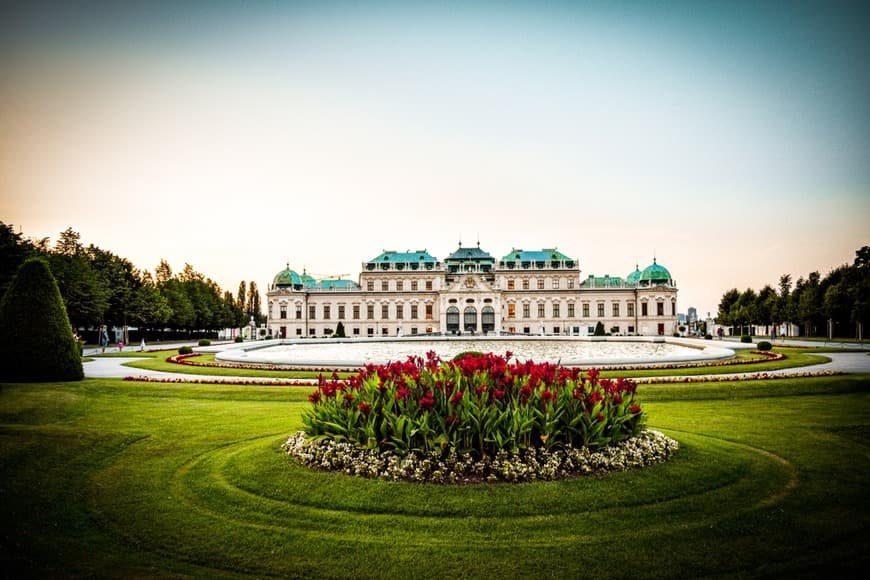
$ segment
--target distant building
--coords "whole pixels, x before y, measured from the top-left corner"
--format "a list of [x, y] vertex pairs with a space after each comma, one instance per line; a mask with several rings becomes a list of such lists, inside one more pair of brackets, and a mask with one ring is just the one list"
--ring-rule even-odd
[[695, 324], [698, 320], [697, 311], [695, 307], [689, 307], [687, 310], [687, 320], [689, 324]]
[[423, 250], [411, 252], [385, 251], [363, 264], [358, 281], [339, 279], [315, 280], [304, 272], [300, 275], [288, 266], [275, 276], [267, 291], [267, 327], [273, 336], [283, 338], [316, 337], [332, 335], [340, 320], [348, 337], [400, 336], [424, 334], [500, 334], [591, 335], [597, 322], [601, 320], [606, 332], [616, 335], [672, 335], [677, 329], [677, 286], [667, 269], [654, 262], [642, 271], [638, 267], [625, 278], [609, 276], [580, 278], [579, 262], [554, 249], [532, 250], [513, 250], [498, 260], [480, 247], [460, 247], [442, 261]]

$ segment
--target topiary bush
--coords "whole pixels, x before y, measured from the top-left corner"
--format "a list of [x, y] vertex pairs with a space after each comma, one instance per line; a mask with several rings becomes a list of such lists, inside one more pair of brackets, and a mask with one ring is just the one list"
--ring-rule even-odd
[[198, 345], [201, 346], [209, 346], [211, 343], [212, 342], [208, 339], [201, 339], [198, 341]]
[[709, 334], [705, 334], [704, 337], [705, 340], [712, 340], [713, 338], [713, 336], [712, 335], [708, 333]]
[[57, 283], [46, 262], [40, 258], [30, 258], [20, 266], [10, 286], [0, 302], [0, 375], [4, 380], [26, 382], [70, 381], [83, 379], [83, 371], [78, 343], [74, 335]]
[[752, 339], [750, 335], [742, 335], [740, 340], [742, 344], [743, 343], [751, 343], [752, 341]]
[[767, 341], [760, 341], [757, 345], [757, 350], [760, 351], [769, 351], [773, 348], [772, 347], [771, 343]]
[[593, 334], [593, 336], [606, 336], [605, 330], [603, 325], [601, 321], [597, 321]]
[[237, 336], [234, 338], [234, 342], [236, 343], [240, 343], [243, 342], [243, 337], [241, 336]]
[[192, 347], [188, 346], [183, 346], [178, 349], [178, 353], [181, 355], [190, 354], [194, 353]]

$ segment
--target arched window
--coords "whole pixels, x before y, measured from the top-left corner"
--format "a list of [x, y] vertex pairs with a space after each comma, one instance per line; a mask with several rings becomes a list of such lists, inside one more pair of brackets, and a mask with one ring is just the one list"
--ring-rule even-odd
[[447, 332], [452, 333], [459, 331], [460, 324], [460, 320], [459, 309], [455, 306], [449, 306], [446, 312], [446, 316]]
[[477, 332], [477, 309], [473, 306], [467, 306], [464, 311], [464, 328], [466, 332]]
[[487, 332], [491, 332], [495, 330], [495, 312], [492, 306], [486, 306], [481, 310], [481, 315], [482, 331], [486, 333]]

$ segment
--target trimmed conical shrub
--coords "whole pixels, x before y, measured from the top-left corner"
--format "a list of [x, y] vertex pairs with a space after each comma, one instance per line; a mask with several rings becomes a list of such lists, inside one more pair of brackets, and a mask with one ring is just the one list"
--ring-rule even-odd
[[0, 304], [0, 379], [7, 381], [26, 382], [69, 381], [83, 379], [83, 372], [79, 348], [66, 312], [57, 283], [45, 261], [40, 258], [31, 258], [22, 264]]

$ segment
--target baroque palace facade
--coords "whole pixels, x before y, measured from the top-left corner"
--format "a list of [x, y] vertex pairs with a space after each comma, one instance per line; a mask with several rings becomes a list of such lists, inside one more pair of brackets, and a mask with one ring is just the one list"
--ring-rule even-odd
[[267, 329], [276, 338], [324, 337], [334, 334], [340, 321], [347, 337], [403, 336], [429, 334], [488, 334], [591, 335], [599, 320], [607, 333], [618, 335], [672, 335], [677, 329], [677, 286], [667, 269], [654, 262], [642, 271], [638, 267], [625, 278], [608, 276], [580, 278], [579, 262], [554, 249], [514, 250], [498, 260], [478, 247], [460, 247], [442, 261], [425, 251], [405, 252], [386, 251], [362, 265], [359, 281], [332, 279], [317, 281], [303, 271], [301, 275], [288, 267], [276, 275], [267, 292]]

